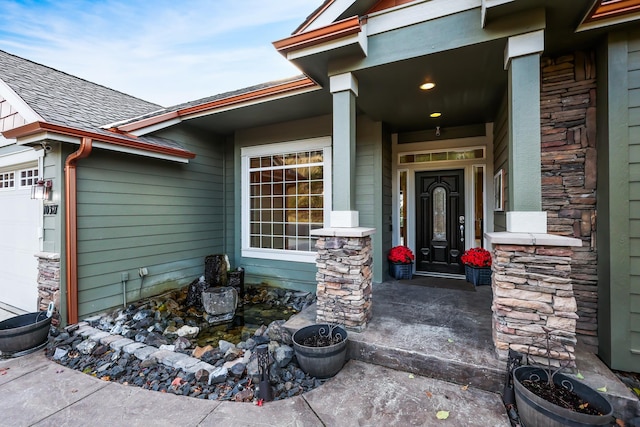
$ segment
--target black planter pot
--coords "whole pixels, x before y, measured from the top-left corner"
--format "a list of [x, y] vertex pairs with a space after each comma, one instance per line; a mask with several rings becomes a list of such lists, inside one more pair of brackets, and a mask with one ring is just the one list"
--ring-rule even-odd
[[513, 372], [513, 379], [517, 409], [521, 422], [526, 426], [549, 427], [572, 426], [576, 427], [610, 425], [613, 420], [613, 409], [609, 401], [594, 389], [571, 377], [558, 373], [553, 378], [556, 385], [560, 386], [564, 383], [569, 384], [573, 387], [573, 391], [591, 406], [595, 408], [604, 415], [589, 415], [569, 410], [548, 402], [525, 388], [521, 381], [538, 377], [542, 381], [547, 381], [547, 372], [543, 369], [531, 366], [519, 366]]
[[343, 340], [336, 344], [322, 347], [314, 347], [303, 345], [304, 340], [310, 337], [320, 335], [320, 331], [325, 335], [331, 326], [327, 324], [315, 324], [302, 328], [293, 334], [292, 339], [296, 358], [301, 369], [308, 374], [317, 378], [328, 378], [337, 374], [344, 365], [346, 357], [347, 343], [347, 333], [344, 328], [337, 326], [332, 330], [332, 338], [339, 334], [343, 337]]
[[46, 315], [47, 311], [41, 311], [20, 315], [0, 322], [0, 351], [7, 354], [17, 353], [33, 349], [44, 343], [47, 339], [51, 323], [51, 318]]

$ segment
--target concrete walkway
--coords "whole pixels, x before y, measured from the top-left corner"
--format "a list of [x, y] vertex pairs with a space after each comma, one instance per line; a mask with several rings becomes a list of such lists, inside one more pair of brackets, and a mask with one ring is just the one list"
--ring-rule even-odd
[[[61, 366], [45, 358], [42, 351], [32, 354], [0, 362], [0, 426], [14, 427], [25, 426], [199, 426], [407, 426], [506, 426], [510, 425], [499, 395], [471, 387], [467, 388], [454, 384], [353, 360], [347, 363], [338, 375], [313, 391], [290, 399], [267, 403], [261, 407], [248, 403], [209, 401], [146, 390], [136, 387], [107, 382]], [[437, 420], [437, 411], [450, 411], [447, 420]]]

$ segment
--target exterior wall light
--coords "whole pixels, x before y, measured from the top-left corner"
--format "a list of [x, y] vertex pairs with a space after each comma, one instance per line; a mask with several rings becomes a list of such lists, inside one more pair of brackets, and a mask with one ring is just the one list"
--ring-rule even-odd
[[51, 180], [46, 181], [41, 179], [34, 184], [31, 189], [31, 199], [40, 200], [49, 200], [51, 194], [52, 184]]

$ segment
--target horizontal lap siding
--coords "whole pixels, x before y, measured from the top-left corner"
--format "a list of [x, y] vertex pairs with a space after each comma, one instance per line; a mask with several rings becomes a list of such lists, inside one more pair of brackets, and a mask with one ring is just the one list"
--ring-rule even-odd
[[[123, 304], [122, 272], [128, 273], [127, 300], [131, 301], [184, 285], [204, 273], [204, 257], [209, 254], [223, 252], [224, 211], [222, 200], [224, 187], [223, 166], [223, 144], [206, 135], [193, 135], [185, 130], [167, 132], [163, 135], [182, 143], [198, 156], [187, 164], [176, 163], [96, 150], [88, 158], [78, 162], [78, 250], [79, 316], [84, 316]], [[142, 280], [137, 272], [140, 267], [147, 268], [149, 274]]]
[[630, 241], [630, 273], [630, 338], [631, 350], [636, 353], [635, 357], [640, 359], [640, 31], [631, 32], [628, 48], [629, 132], [629, 166], [630, 218]]

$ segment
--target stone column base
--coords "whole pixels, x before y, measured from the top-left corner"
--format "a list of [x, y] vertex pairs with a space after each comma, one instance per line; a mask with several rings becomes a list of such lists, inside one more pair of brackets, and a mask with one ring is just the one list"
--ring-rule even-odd
[[[575, 367], [575, 356], [577, 308], [571, 277], [571, 257], [573, 253], [572, 246], [581, 246], [581, 240], [545, 234], [515, 233], [488, 233], [487, 238], [492, 245], [493, 339], [498, 358], [506, 360], [509, 348], [528, 355], [534, 362], [546, 365], [571, 367]], [[550, 340], [548, 347], [546, 341], [547, 333]]]
[[[60, 310], [60, 255], [56, 253], [39, 252], [35, 255], [38, 259], [38, 310], [41, 311], [47, 310], [49, 303], [53, 301], [58, 314]], [[57, 314], [53, 320], [58, 320]]]
[[317, 323], [332, 323], [343, 324], [347, 329], [360, 332], [365, 329], [371, 317], [372, 297], [372, 248], [370, 235], [374, 233], [376, 229], [364, 228], [330, 228], [328, 229], [315, 230], [311, 233], [319, 238], [316, 246], [318, 250], [316, 261], [318, 271], [316, 275], [317, 283]]

